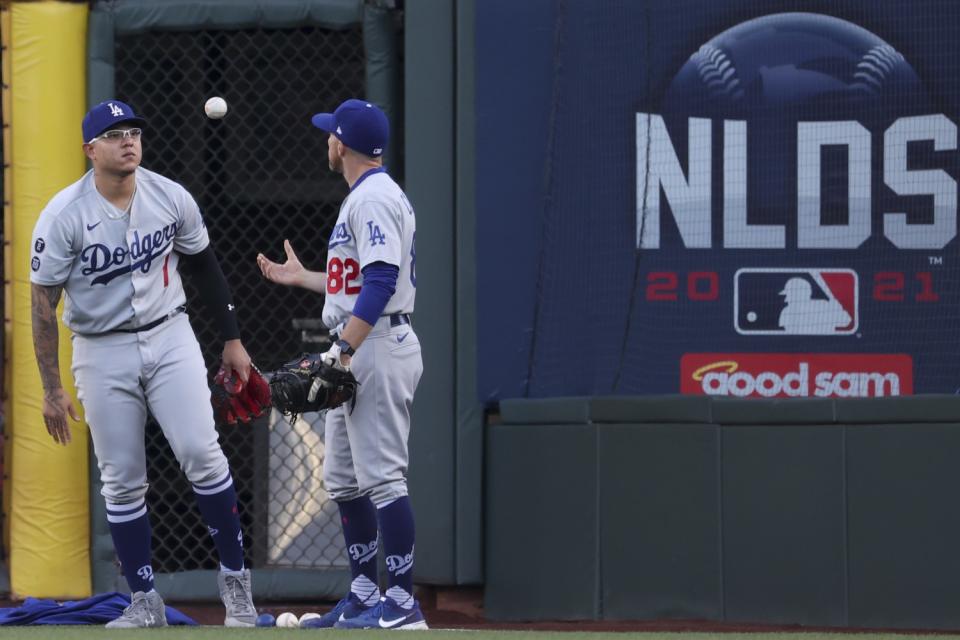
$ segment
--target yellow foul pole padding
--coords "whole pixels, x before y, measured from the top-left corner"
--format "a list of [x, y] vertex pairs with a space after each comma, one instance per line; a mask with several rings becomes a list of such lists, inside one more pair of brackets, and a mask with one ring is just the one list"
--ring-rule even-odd
[[[12, 422], [10, 485], [10, 575], [12, 592], [19, 597], [79, 598], [91, 595], [89, 515], [88, 435], [86, 425], [69, 420], [73, 442], [65, 447], [56, 444], [46, 431], [41, 414], [43, 392], [32, 346], [30, 282], [31, 234], [40, 211], [54, 194], [79, 178], [86, 169], [80, 125], [86, 109], [86, 42], [88, 7], [86, 3], [45, 2], [39, 3], [12, 2], [11, 7], [10, 62], [12, 162], [12, 216], [7, 251], [12, 253], [12, 270], [8, 276], [12, 290], [12, 314], [13, 350], [8, 424]], [[63, 385], [79, 410], [70, 369], [71, 354], [68, 330], [60, 324], [60, 368]]]
[[[8, 245], [12, 234], [12, 206], [11, 202], [12, 186], [12, 146], [10, 126], [11, 102], [10, 80], [11, 76], [10, 46], [11, 38], [11, 14], [9, 5], [2, 5], [0, 9], [0, 41], [3, 45], [0, 60], [2, 67], [2, 77], [5, 81], [0, 92], [2, 96], [3, 139], [3, 190], [5, 196], [3, 206], [4, 237]], [[11, 448], [12, 423], [9, 419], [9, 404], [7, 400], [12, 389], [11, 358], [13, 341], [12, 322], [12, 286], [4, 285], [4, 338], [3, 386], [5, 406], [8, 410], [4, 427], [3, 466], [7, 475], [11, 466]], [[3, 483], [2, 501], [3, 507], [3, 526], [2, 537], [4, 554], [9, 557], [9, 531], [11, 494], [9, 481]], [[4, 248], [4, 273], [8, 283], [13, 272], [12, 251]]]

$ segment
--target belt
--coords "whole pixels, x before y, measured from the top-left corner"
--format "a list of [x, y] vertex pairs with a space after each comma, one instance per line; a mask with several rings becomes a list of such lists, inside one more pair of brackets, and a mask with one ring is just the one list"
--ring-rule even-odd
[[[389, 319], [391, 328], [402, 325], [412, 325], [410, 315], [406, 313], [395, 313], [389, 315]], [[333, 340], [337, 340], [342, 329], [347, 323], [343, 323], [330, 331], [330, 335]], [[380, 316], [382, 318], [388, 316]]]
[[409, 314], [403, 313], [395, 313], [390, 315], [390, 323], [391, 327], [394, 327], [405, 324], [409, 325], [411, 322]]
[[186, 305], [180, 305], [168, 314], [146, 324], [135, 328], [116, 328], [107, 333], [117, 332], [124, 333], [135, 333], [147, 331], [157, 327], [166, 321], [178, 315], [186, 310]]

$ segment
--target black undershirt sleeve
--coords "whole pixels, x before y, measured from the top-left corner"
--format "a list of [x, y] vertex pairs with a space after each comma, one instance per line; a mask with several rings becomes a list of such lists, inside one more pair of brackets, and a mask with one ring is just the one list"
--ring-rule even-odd
[[207, 311], [212, 313], [223, 341], [240, 338], [240, 334], [231, 292], [219, 263], [210, 245], [195, 255], [180, 254], [180, 270], [196, 285]]

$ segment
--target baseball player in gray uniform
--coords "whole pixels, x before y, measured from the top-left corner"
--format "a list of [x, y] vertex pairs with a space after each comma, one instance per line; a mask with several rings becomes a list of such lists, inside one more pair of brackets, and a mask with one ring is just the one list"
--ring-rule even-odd
[[[327, 363], [353, 372], [359, 384], [354, 408], [348, 403], [326, 413], [324, 479], [328, 493], [338, 503], [352, 574], [351, 592], [328, 613], [305, 624], [309, 627], [427, 629], [427, 625], [413, 594], [414, 521], [406, 482], [411, 401], [423, 370], [419, 340], [411, 324], [416, 289], [415, 258], [416, 221], [412, 206], [382, 165], [382, 155], [390, 135], [386, 114], [369, 102], [351, 98], [331, 113], [315, 114], [312, 124], [328, 133], [329, 169], [342, 174], [350, 188], [328, 242], [326, 271], [317, 272], [304, 269], [288, 240], [284, 242], [286, 263], [274, 263], [261, 254], [256, 257], [263, 275], [274, 282], [298, 286], [326, 295], [322, 318], [334, 337], [333, 347], [323, 356]], [[381, 598], [377, 572], [377, 555], [381, 541], [388, 573], [388, 588]]]
[[78, 398], [85, 411], [100, 471], [109, 526], [124, 575], [132, 593], [131, 605], [106, 627], [121, 628], [166, 626], [165, 607], [154, 587], [150, 526], [145, 498], [147, 487], [144, 435], [147, 411], [152, 412], [192, 486], [201, 512], [217, 548], [221, 565], [218, 583], [226, 609], [226, 626], [254, 626], [256, 614], [251, 595], [250, 572], [244, 567], [237, 499], [228, 463], [218, 443], [204, 362], [187, 314], [179, 268], [190, 274], [224, 337], [223, 367], [246, 381], [251, 361], [241, 342], [230, 291], [209, 242], [207, 231], [195, 200], [181, 185], [141, 167], [141, 135], [145, 122], [126, 104], [114, 99], [93, 107], [82, 121], [83, 149], [93, 169], [56, 195], [42, 211], [34, 229], [31, 264], [33, 341], [44, 390], [43, 415], [47, 430], [55, 441], [66, 446], [71, 438], [67, 417], [79, 419], [71, 398], [63, 390], [59, 373], [56, 307], [63, 291], [66, 295], [62, 320], [72, 333], [73, 354], [72, 367]]

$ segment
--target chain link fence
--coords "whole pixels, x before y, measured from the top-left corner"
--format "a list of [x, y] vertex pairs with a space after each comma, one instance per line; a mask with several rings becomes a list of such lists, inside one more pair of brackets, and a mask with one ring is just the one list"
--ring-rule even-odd
[[[302, 349], [319, 350], [313, 319], [321, 316], [322, 297], [304, 290], [283, 288], [263, 281], [255, 262], [258, 251], [278, 260], [283, 257], [282, 240], [288, 237], [306, 266], [320, 268], [327, 240], [347, 189], [341, 177], [327, 170], [326, 137], [310, 125], [309, 116], [319, 110], [331, 110], [346, 97], [365, 95], [365, 59], [361, 27], [340, 31], [317, 28], [145, 32], [116, 38], [116, 97], [129, 103], [149, 121], [143, 137], [143, 166], [182, 183], [197, 199], [239, 310], [240, 326], [246, 348], [261, 369], [269, 369]], [[309, 414], [292, 426], [275, 413], [248, 426], [218, 427], [239, 495], [247, 566], [319, 569], [348, 567], [342, 547], [336, 505], [328, 499], [321, 478], [324, 453], [322, 417]], [[154, 570], [160, 572], [218, 568], [215, 552], [195, 505], [192, 492], [158, 426], [151, 420], [147, 430], [148, 473], [155, 551]], [[191, 318], [209, 366], [218, 366], [222, 343], [195, 290], [187, 283]], [[214, 94], [226, 98], [230, 111], [222, 121], [206, 119], [202, 106]], [[295, 318], [307, 320], [293, 327]]]

